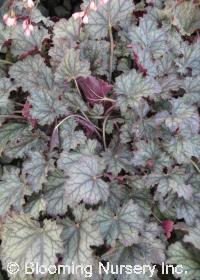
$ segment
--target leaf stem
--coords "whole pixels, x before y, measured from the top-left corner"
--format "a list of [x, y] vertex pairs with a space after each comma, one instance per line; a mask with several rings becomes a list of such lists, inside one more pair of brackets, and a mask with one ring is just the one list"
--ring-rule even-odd
[[112, 112], [110, 112], [105, 118], [103, 124], [103, 139], [104, 149], [107, 150], [106, 135], [106, 125], [107, 121], [110, 116]]
[[74, 117], [80, 118], [81, 119], [85, 121], [87, 121], [95, 127], [95, 131], [99, 137], [100, 139], [101, 137], [101, 136], [98, 131], [95, 125], [89, 120], [89, 121], [83, 117], [77, 114], [74, 114], [70, 115], [66, 117], [56, 125], [54, 129], [52, 135], [52, 139], [54, 136], [54, 135], [60, 126], [61, 125], [66, 121], [71, 118]]
[[77, 90], [80, 97], [82, 96], [77, 82], [76, 78], [73, 79]]
[[0, 119], [1, 117], [6, 118], [19, 119], [26, 119], [24, 117], [15, 115], [0, 115]]
[[200, 169], [196, 163], [197, 162], [194, 162], [191, 158], [191, 162], [198, 172], [200, 173]]
[[[101, 129], [93, 124], [88, 117], [84, 112], [84, 110], [83, 112], [80, 108], [79, 110], [85, 118], [91, 125], [92, 123], [92, 127], [93, 125], [97, 130], [101, 131]], [[82, 94], [81, 96], [81, 91], [80, 90], [76, 79], [74, 77], [73, 81], [74, 80], [76, 88], [81, 98]]]
[[0, 64], [6, 64], [13, 65], [13, 63], [7, 60], [0, 59]]
[[109, 81], [111, 84], [112, 80], [113, 64], [114, 48], [114, 42], [112, 30], [112, 26], [110, 22], [109, 24], [109, 29], [110, 45], [110, 62], [109, 77]]

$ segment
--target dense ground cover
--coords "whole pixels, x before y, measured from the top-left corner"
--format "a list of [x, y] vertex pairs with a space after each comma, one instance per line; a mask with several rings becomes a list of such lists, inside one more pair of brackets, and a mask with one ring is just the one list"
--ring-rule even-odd
[[[87, 279], [83, 274], [64, 276], [39, 273], [35, 271], [35, 275], [25, 275], [25, 264], [30, 262], [45, 267], [64, 264], [79, 266], [93, 265], [92, 280], [112, 280], [167, 279], [196, 280], [200, 279], [200, 141], [199, 129], [200, 79], [200, 10], [199, 1], [149, 0], [145, 1], [117, 0], [52, 1], [12, 0], [0, 2], [0, 143], [0, 229], [2, 270], [0, 279], [24, 279], [69, 280]], [[116, 275], [98, 272], [98, 263], [123, 267]], [[168, 275], [162, 269], [165, 264], [179, 265], [175, 271], [171, 268]], [[12, 275], [13, 263], [19, 264], [20, 272]], [[146, 270], [129, 270], [125, 265], [139, 266]], [[154, 269], [152, 276], [150, 268]]]

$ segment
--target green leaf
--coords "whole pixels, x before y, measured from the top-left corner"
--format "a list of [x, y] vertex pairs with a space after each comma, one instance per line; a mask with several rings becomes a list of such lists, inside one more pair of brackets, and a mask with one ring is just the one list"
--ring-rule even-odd
[[128, 19], [132, 12], [134, 8], [134, 6], [131, 0], [109, 0], [106, 4], [102, 5], [99, 5], [97, 11], [92, 11], [89, 15], [87, 30], [89, 31], [91, 38], [98, 39], [106, 37], [108, 33], [109, 27], [109, 26], [114, 27], [118, 26], [118, 24], [122, 24]]
[[4, 173], [1, 179], [0, 180], [0, 215], [1, 217], [5, 216], [8, 212], [11, 206], [16, 210], [18, 211], [22, 211], [22, 205], [25, 203], [24, 196], [30, 194], [30, 191], [26, 184], [26, 183], [23, 177], [20, 177], [20, 169], [16, 168], [11, 168], [13, 169], [9, 170], [4, 169]]
[[179, 69], [179, 72], [183, 75], [188, 74], [191, 72], [193, 77], [194, 76], [199, 75], [200, 71], [200, 46], [199, 41], [198, 39], [195, 43], [191, 44], [190, 45], [185, 42], [184, 42], [179, 50], [179, 59], [178, 57], [175, 61]]
[[69, 176], [72, 173], [70, 173], [73, 166], [75, 164], [79, 162], [82, 156], [82, 154], [81, 153], [73, 152], [70, 153], [66, 151], [63, 151], [60, 155], [60, 157], [57, 163], [58, 168], [64, 171], [65, 171], [65, 175]]
[[89, 69], [90, 66], [88, 62], [80, 60], [80, 52], [79, 50], [75, 50], [71, 48], [72, 49], [69, 49], [63, 60], [60, 64], [55, 74], [55, 78], [56, 82], [61, 83], [59, 84], [64, 84], [81, 76], [83, 77], [87, 77], [90, 76], [91, 73]]
[[86, 210], [83, 205], [76, 207], [73, 211], [74, 219], [73, 221], [68, 218], [61, 221], [63, 227], [63, 231], [61, 236], [63, 240], [64, 244], [64, 262], [71, 265], [72, 261], [75, 265], [84, 265], [93, 264], [94, 260], [94, 256], [92, 255], [92, 251], [91, 246], [98, 246], [104, 243], [97, 227], [93, 224], [95, 220], [96, 216], [96, 212], [91, 210]]
[[129, 196], [128, 191], [128, 189], [123, 186], [125, 185], [121, 185], [116, 182], [112, 182], [110, 186], [110, 194], [106, 203], [106, 206], [114, 211], [118, 208], [125, 202], [127, 201]]
[[191, 157], [195, 157], [199, 158], [200, 156], [200, 137], [199, 135], [195, 135], [190, 137], [190, 135], [188, 135], [188, 138], [180, 135], [176, 137], [172, 137], [170, 141], [168, 142], [166, 142], [166, 147], [169, 153], [175, 158], [178, 163], [191, 163]]
[[68, 114], [68, 109], [67, 111], [66, 104], [61, 100], [60, 100], [55, 90], [51, 90], [39, 89], [36, 91], [31, 93], [31, 95], [28, 99], [29, 103], [33, 106], [32, 107], [30, 111], [32, 117], [38, 120], [39, 124], [44, 125], [48, 124], [52, 124], [56, 118], [57, 117]]
[[[161, 229], [154, 223], [149, 223], [144, 231], [139, 244], [135, 244], [132, 246], [124, 247], [119, 245], [109, 251], [103, 256], [103, 260], [109, 261], [110, 264], [121, 266], [120, 265], [128, 266], [127, 265], [133, 266], [138, 265], [144, 266], [142, 265], [151, 265], [151, 268], [155, 264], [160, 264], [165, 261], [165, 255], [164, 253], [165, 247], [161, 240], [158, 240], [158, 237], [161, 237]], [[149, 270], [145, 268], [145, 274], [135, 274], [137, 273], [128, 274], [123, 270], [122, 274], [106, 276], [106, 279], [115, 280], [113, 279], [122, 280], [120, 279], [127, 280], [141, 280], [145, 279], [146, 280], [150, 279]], [[151, 279], [158, 279], [156, 276], [157, 272], [155, 268], [153, 277]]]
[[70, 178], [67, 180], [65, 185], [66, 195], [71, 203], [78, 203], [83, 200], [86, 204], [96, 204], [100, 201], [106, 201], [109, 195], [109, 187], [107, 183], [100, 178], [102, 170], [101, 171], [100, 165], [95, 157], [82, 156], [79, 161], [73, 164], [69, 174]]
[[68, 202], [68, 198], [65, 195], [65, 190], [64, 186], [65, 182], [65, 178], [61, 172], [57, 170], [56, 170], [50, 174], [47, 180], [48, 180], [46, 184], [45, 182], [44, 189], [44, 198], [47, 203], [47, 212], [48, 214], [53, 216], [60, 215], [64, 215], [67, 211]]
[[144, 52], [150, 52], [153, 57], [157, 58], [163, 55], [167, 52], [168, 47], [167, 42], [167, 36], [165, 30], [162, 28], [158, 28], [157, 22], [151, 16], [147, 15], [146, 15], [142, 18], [140, 18], [139, 26], [132, 26], [130, 31], [129, 33], [129, 37], [132, 42], [133, 45], [144, 50], [146, 51]]
[[[109, 54], [110, 46], [109, 42], [102, 40], [97, 41], [93, 40], [88, 40], [80, 43], [80, 45], [81, 57], [82, 57], [90, 62], [90, 66], [92, 73], [96, 74], [97, 75], [105, 75], [105, 73], [108, 77], [109, 62], [110, 58]], [[115, 61], [113, 58], [113, 70], [114, 68]]]
[[68, 46], [70, 46], [70, 44], [75, 45], [76, 42], [79, 41], [79, 34], [80, 26], [78, 21], [76, 21], [72, 16], [69, 20], [63, 19], [59, 20], [54, 26], [54, 41], [61, 39], [64, 41], [64, 40], [68, 42]]
[[127, 170], [131, 168], [131, 164], [130, 159], [131, 161], [131, 155], [129, 151], [127, 146], [123, 145], [120, 145], [119, 140], [116, 136], [116, 139], [114, 138], [106, 151], [102, 153], [103, 159], [105, 163], [108, 167], [108, 172], [111, 173], [116, 176], [120, 173], [122, 169], [127, 171]]
[[18, 123], [8, 123], [1, 127], [0, 128], [0, 153], [2, 153], [6, 147], [8, 143], [13, 142], [13, 139], [16, 138], [16, 139], [22, 135], [27, 129], [27, 125]]
[[124, 246], [131, 246], [132, 244], [140, 242], [139, 235], [143, 229], [144, 224], [144, 220], [142, 216], [142, 211], [138, 205], [134, 204], [132, 200], [129, 200], [126, 204], [114, 210], [108, 208], [100, 209], [97, 216], [96, 223], [99, 225], [102, 236], [109, 244], [113, 245], [118, 238]]
[[195, 135], [193, 134], [198, 134], [200, 127], [200, 120], [198, 112], [196, 107], [194, 106], [188, 105], [184, 102], [182, 98], [177, 98], [179, 99], [172, 99], [170, 103], [171, 103], [171, 112], [169, 113], [166, 111], [161, 111], [163, 112], [157, 114], [155, 118], [157, 123], [161, 123], [164, 122], [167, 127], [173, 132], [175, 132], [178, 130], [184, 135], [185, 133], [188, 137], [188, 134]]
[[47, 207], [47, 205], [46, 201], [42, 198], [38, 198], [35, 200], [31, 201], [31, 202], [26, 204], [24, 208], [24, 212], [27, 214], [29, 214], [31, 218], [39, 219], [40, 215], [41, 212], [45, 212]]
[[173, 19], [172, 24], [176, 26], [184, 37], [185, 35], [189, 36], [197, 30], [200, 29], [200, 11], [199, 7], [192, 2], [190, 2], [184, 1], [186, 2], [182, 2], [177, 5], [174, 5], [174, 9], [172, 11]]
[[12, 39], [11, 52], [16, 56], [25, 54], [30, 51], [35, 51], [33, 50], [37, 49], [41, 52], [43, 40], [47, 38], [49, 38], [48, 31], [45, 29], [41, 27], [39, 28], [36, 26], [34, 26], [33, 32], [31, 32], [30, 36], [27, 36], [24, 31], [22, 27], [18, 26], [16, 26], [15, 30], [13, 33]]
[[42, 185], [46, 182], [47, 178], [47, 175], [49, 171], [54, 169], [54, 161], [52, 160], [47, 161], [41, 153], [37, 151], [32, 151], [34, 152], [29, 152], [28, 155], [29, 159], [25, 160], [23, 164], [23, 174], [27, 177], [27, 181], [31, 187], [33, 191], [34, 192], [38, 192], [42, 189]]
[[200, 278], [200, 264], [199, 260], [198, 255], [195, 255], [193, 251], [192, 253], [191, 251], [186, 249], [180, 242], [176, 242], [169, 247], [168, 252], [168, 263], [171, 264], [182, 265], [184, 272], [184, 273], [180, 275], [176, 275], [179, 279], [181, 276], [181, 280], [199, 280]]
[[[14, 88], [14, 86], [10, 80], [11, 79], [6, 78], [2, 78], [0, 82], [0, 113], [4, 115], [12, 113], [14, 108], [13, 103], [9, 97], [10, 97], [10, 93]], [[4, 117], [2, 121], [2, 117], [0, 118], [0, 122], [3, 122], [4, 119]]]
[[40, 55], [37, 55], [33, 56], [29, 56], [25, 59], [23, 61], [19, 61], [12, 66], [10, 68], [9, 73], [11, 77], [11, 78], [15, 79], [15, 83], [17, 87], [22, 87], [24, 91], [28, 91], [31, 93], [36, 94], [38, 90], [51, 90], [53, 85], [53, 75], [51, 69], [46, 66], [43, 59]]
[[160, 147], [153, 141], [151, 141], [148, 143], [145, 142], [145, 141], [141, 141], [136, 144], [137, 149], [134, 153], [133, 164], [136, 166], [146, 166], [148, 163], [148, 161], [151, 161], [152, 168], [155, 170], [156, 169], [160, 170], [161, 169], [166, 166], [170, 166], [172, 162], [171, 160], [166, 153], [161, 151]]
[[62, 229], [61, 227], [57, 225], [55, 221], [44, 220], [42, 228], [39, 223], [31, 219], [29, 215], [15, 215], [12, 217], [8, 217], [4, 226], [2, 237], [2, 246], [1, 257], [4, 269], [6, 269], [8, 262], [16, 262], [20, 267], [22, 272], [26, 262], [30, 263], [31, 262], [40, 266], [43, 265], [47, 267], [56, 263], [57, 259], [56, 254], [63, 254], [63, 244], [60, 237]]
[[189, 234], [184, 236], [184, 242], [188, 242], [194, 245], [194, 247], [200, 250], [200, 227], [199, 220], [197, 220], [196, 225], [197, 226], [189, 228]]
[[158, 184], [156, 191], [155, 199], [157, 200], [161, 197], [165, 197], [168, 193], [173, 192], [178, 194], [178, 197], [182, 197], [186, 200], [190, 200], [191, 199], [193, 190], [191, 185], [190, 185], [185, 182], [185, 173], [182, 171], [184, 170], [176, 169], [174, 170], [168, 174], [161, 173], [159, 174], [153, 173], [147, 177], [147, 184], [153, 186], [157, 185]]
[[185, 96], [184, 94], [183, 99], [186, 104], [190, 104], [197, 103], [199, 104], [200, 102], [200, 96], [199, 91], [200, 93], [200, 78], [198, 77], [193, 78], [191, 77], [186, 77], [182, 86], [185, 91]]
[[[11, 133], [13, 133], [12, 138], [9, 138], [9, 143], [4, 149], [4, 155], [12, 159], [13, 158], [23, 158], [26, 154], [32, 150], [42, 151], [47, 148], [46, 147], [46, 143], [45, 143], [48, 139], [48, 137], [38, 130], [32, 132], [28, 126], [24, 126], [24, 130], [22, 127], [21, 134], [19, 130], [16, 135], [16, 130], [14, 130], [18, 127], [12, 127], [15, 129], [7, 132]], [[9, 133], [9, 137], [11, 136]]]
[[0, 50], [1, 50], [4, 44], [9, 38], [9, 28], [4, 25], [0, 22]]
[[53, 47], [51, 47], [49, 51], [49, 55], [51, 58], [51, 63], [52, 67], [58, 67], [58, 65], [62, 62], [63, 58], [67, 54], [69, 46], [69, 42], [65, 41], [67, 40], [59, 39], [57, 39], [53, 41]]
[[137, 108], [140, 104], [143, 98], [146, 97], [150, 97], [155, 98], [157, 93], [158, 95], [161, 91], [161, 89], [158, 83], [153, 79], [149, 77], [143, 77], [141, 73], [137, 73], [135, 69], [133, 69], [127, 74], [123, 74], [120, 76], [116, 78], [116, 82], [115, 91], [118, 95], [117, 99], [117, 103], [121, 110], [123, 114], [126, 112], [128, 107], [133, 108]]
[[[14, 86], [10, 80], [11, 79], [5, 78], [1, 78], [0, 80], [0, 124], [4, 122], [6, 118], [5, 119], [5, 115], [7, 115], [12, 114], [14, 110], [14, 106], [13, 101], [8, 97], [10, 97], [10, 93], [13, 89], [14, 91]], [[3, 116], [1, 116], [2, 113]]]
[[62, 126], [60, 126], [60, 134], [62, 142], [62, 146], [65, 151], [68, 151], [72, 149], [76, 149], [78, 145], [83, 145], [86, 143], [86, 139], [87, 139], [83, 131], [82, 130], [78, 130], [76, 131], [77, 126], [78, 126], [77, 122], [73, 119], [72, 118], [62, 124]]

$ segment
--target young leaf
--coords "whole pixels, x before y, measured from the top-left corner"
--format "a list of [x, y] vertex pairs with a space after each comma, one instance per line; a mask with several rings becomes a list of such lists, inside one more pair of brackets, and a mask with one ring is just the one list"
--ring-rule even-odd
[[96, 78], [91, 76], [91, 77], [84, 78], [80, 78], [78, 79], [78, 83], [84, 94], [88, 102], [92, 105], [96, 104], [94, 103], [100, 103], [104, 101], [102, 100], [112, 89], [112, 85], [110, 85], [106, 82], [100, 79], [96, 79]]

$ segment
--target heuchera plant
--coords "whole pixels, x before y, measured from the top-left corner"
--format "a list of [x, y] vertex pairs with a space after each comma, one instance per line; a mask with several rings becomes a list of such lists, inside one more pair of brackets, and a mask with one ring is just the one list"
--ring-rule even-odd
[[[84, 0], [78, 13], [73, 14], [70, 19], [61, 19], [56, 22], [42, 16], [37, 7], [38, 1], [8, 1], [1, 7], [0, 40], [1, 59], [0, 64], [0, 129], [1, 177], [0, 181], [1, 253], [2, 272], [6, 270], [10, 262], [17, 262], [21, 269], [17, 275], [8, 275], [9, 279], [84, 279], [83, 276], [24, 275], [24, 263], [31, 262], [47, 266], [59, 263], [81, 265], [91, 264], [96, 268], [98, 261], [115, 265], [157, 265], [157, 270], [152, 279], [166, 279], [159, 270], [162, 262], [183, 266], [184, 274], [171, 276], [167, 279], [200, 280], [200, 134], [199, 106], [200, 102], [200, 12], [199, 1], [157, 0], [146, 1], [118, 0]], [[92, 279], [127, 280], [150, 279], [147, 270], [146, 275], [131, 274], [109, 275], [93, 275]], [[0, 279], [7, 279], [3, 273]]]

